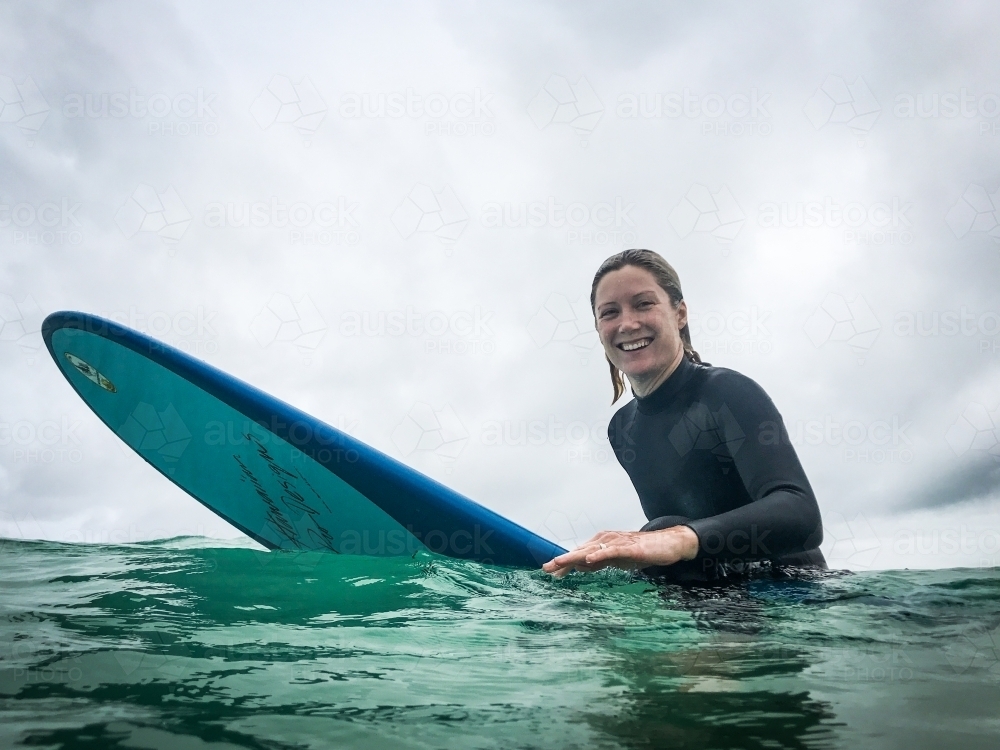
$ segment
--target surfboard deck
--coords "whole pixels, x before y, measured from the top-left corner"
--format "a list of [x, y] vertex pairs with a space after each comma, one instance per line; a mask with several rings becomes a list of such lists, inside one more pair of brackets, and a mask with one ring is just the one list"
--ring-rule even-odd
[[218, 515], [269, 549], [322, 550], [340, 554], [413, 555], [418, 549], [499, 566], [536, 567], [566, 550], [343, 432], [183, 352], [122, 325], [87, 313], [63, 311], [48, 315], [42, 326], [43, 339], [57, 366], [80, 397], [114, 433], [161, 474]]

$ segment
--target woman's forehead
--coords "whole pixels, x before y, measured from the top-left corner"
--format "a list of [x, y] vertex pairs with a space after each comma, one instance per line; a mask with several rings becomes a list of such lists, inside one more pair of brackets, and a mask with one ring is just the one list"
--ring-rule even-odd
[[596, 295], [598, 299], [625, 295], [630, 296], [647, 291], [658, 292], [663, 292], [655, 278], [648, 270], [634, 266], [626, 266], [609, 273], [602, 278], [598, 285]]

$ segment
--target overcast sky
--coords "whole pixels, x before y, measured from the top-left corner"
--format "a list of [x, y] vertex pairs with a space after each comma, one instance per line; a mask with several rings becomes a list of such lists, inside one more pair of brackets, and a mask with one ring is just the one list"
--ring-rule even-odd
[[644, 520], [634, 491], [605, 441], [612, 389], [587, 306], [591, 278], [602, 259], [626, 246], [655, 248], [678, 269], [692, 316], [694, 345], [706, 361], [738, 370], [762, 384], [782, 413], [823, 509], [830, 564], [854, 569], [1000, 565], [1000, 229], [1000, 81], [997, 77], [1000, 7], [990, 2], [800, 4], [796, 3], [405, 3], [145, 3], [6, 3], [0, 7], [0, 318], [0, 532], [12, 536], [118, 543], [186, 534], [231, 537], [239, 533], [153, 471], [100, 423], [57, 372], [37, 334], [42, 316], [64, 308], [112, 317], [176, 345], [324, 420], [566, 546], [600, 528], [637, 528]]

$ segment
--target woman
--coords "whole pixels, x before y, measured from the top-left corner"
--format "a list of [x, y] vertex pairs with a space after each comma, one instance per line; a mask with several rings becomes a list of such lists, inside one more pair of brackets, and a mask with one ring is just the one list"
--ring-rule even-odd
[[716, 580], [744, 572], [764, 561], [785, 565], [826, 567], [821, 551], [822, 525], [817, 503], [773, 402], [754, 381], [734, 371], [703, 364], [691, 344], [686, 307], [676, 271], [655, 251], [628, 249], [609, 258], [599, 267], [592, 284], [591, 303], [599, 336], [610, 364], [615, 403], [624, 392], [623, 373], [636, 396], [612, 417], [608, 434], [613, 450], [634, 484], [649, 522], [638, 532], [603, 531], [576, 549], [547, 562], [542, 568], [558, 577], [573, 570], [592, 571], [608, 567], [639, 568], [678, 580]]

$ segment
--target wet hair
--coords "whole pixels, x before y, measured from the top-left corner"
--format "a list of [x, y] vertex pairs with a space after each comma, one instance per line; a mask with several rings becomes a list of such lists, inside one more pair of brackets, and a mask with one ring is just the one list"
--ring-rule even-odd
[[[657, 283], [668, 295], [674, 308], [678, 307], [683, 298], [679, 277], [676, 271], [664, 258], [654, 251], [646, 249], [627, 249], [606, 259], [597, 270], [593, 280], [590, 299], [592, 311], [595, 315], [596, 327], [596, 312], [595, 307], [597, 287], [602, 278], [608, 274], [628, 266], [633, 266], [646, 270], [653, 276]], [[609, 364], [614, 391], [613, 404], [625, 393], [623, 373], [606, 357]], [[701, 358], [692, 346], [689, 328], [686, 323], [679, 331], [685, 354], [692, 362], [701, 363]]]

